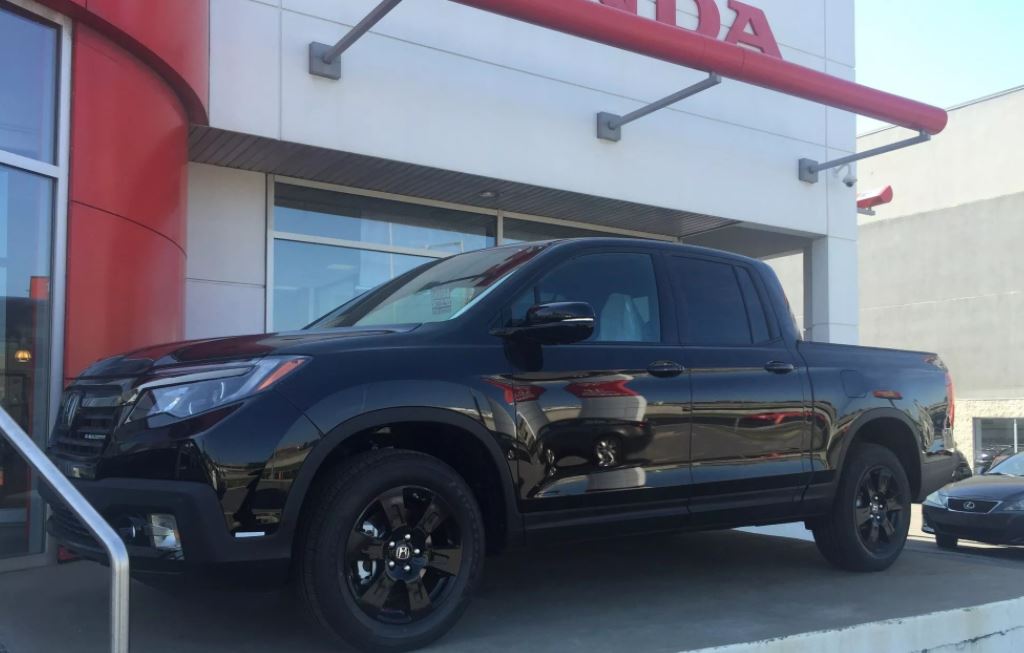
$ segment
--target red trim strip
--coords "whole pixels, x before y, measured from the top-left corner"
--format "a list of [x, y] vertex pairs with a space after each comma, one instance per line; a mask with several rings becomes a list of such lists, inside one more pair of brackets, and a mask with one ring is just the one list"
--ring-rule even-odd
[[459, 3], [604, 44], [706, 72], [714, 72], [726, 77], [934, 135], [942, 131], [948, 120], [947, 112], [936, 107], [861, 85], [732, 44], [716, 40], [686, 29], [659, 22], [587, 0], [452, 0]]

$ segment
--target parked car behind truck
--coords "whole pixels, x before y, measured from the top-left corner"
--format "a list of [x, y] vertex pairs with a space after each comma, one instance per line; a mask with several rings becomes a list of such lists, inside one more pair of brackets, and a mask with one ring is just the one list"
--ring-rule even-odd
[[[950, 481], [956, 459], [943, 450], [953, 411], [952, 383], [937, 355], [802, 341], [777, 278], [763, 262], [702, 248], [626, 239], [581, 239], [499, 247], [431, 261], [353, 300], [300, 331], [163, 345], [107, 359], [90, 366], [67, 390], [48, 453], [127, 541], [135, 574], [207, 574], [231, 569], [296, 583], [308, 611], [333, 635], [365, 649], [400, 650], [422, 646], [443, 634], [457, 621], [481, 575], [484, 553], [549, 539], [659, 532], [805, 521], [825, 558], [845, 570], [880, 571], [891, 565], [905, 545], [912, 501]], [[56, 501], [50, 531], [83, 556], [102, 558], [102, 551]]]

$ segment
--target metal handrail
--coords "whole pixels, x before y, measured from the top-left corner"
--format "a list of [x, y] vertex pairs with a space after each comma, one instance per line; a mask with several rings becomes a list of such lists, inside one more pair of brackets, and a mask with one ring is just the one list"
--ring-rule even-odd
[[110, 619], [111, 653], [129, 653], [129, 557], [124, 543], [115, 531], [4, 409], [0, 408], [0, 433], [29, 464], [35, 469], [85, 525], [95, 538], [100, 541], [107, 553], [111, 572]]

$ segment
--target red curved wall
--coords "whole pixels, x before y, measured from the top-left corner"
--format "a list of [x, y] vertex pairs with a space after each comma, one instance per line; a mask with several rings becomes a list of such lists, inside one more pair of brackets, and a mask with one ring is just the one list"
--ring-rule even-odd
[[64, 374], [68, 381], [94, 360], [143, 346], [182, 339], [184, 327], [185, 236], [187, 217], [187, 141], [190, 122], [205, 123], [208, 92], [208, 0], [41, 0], [73, 18], [71, 132]]
[[183, 328], [187, 186], [187, 138], [189, 121], [182, 103], [163, 79], [136, 58], [89, 27], [77, 26], [74, 37], [72, 123], [67, 281], [65, 375], [70, 378], [98, 358], [145, 345], [181, 339]]

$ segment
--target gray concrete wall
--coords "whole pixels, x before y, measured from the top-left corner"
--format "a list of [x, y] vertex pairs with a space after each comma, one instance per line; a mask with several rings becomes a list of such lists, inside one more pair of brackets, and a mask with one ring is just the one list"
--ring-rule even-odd
[[958, 395], [967, 399], [1024, 397], [1024, 219], [1024, 192], [1008, 196], [862, 225], [860, 231], [861, 343], [889, 347], [924, 349], [939, 352], [954, 374]]
[[[861, 224], [968, 204], [1024, 191], [1024, 86], [1007, 92], [950, 109], [948, 127], [929, 142], [862, 161], [857, 170], [859, 193], [889, 184], [894, 187], [895, 197], [891, 204], [879, 208], [875, 217], [860, 216]], [[857, 150], [862, 151], [912, 136], [912, 132], [897, 127], [859, 136]]]
[[[929, 142], [861, 162], [858, 187], [861, 192], [885, 185], [893, 185], [894, 202], [878, 208], [876, 217], [860, 216], [859, 257], [861, 343], [871, 345], [924, 349], [938, 352], [951, 368], [958, 398], [954, 434], [957, 445], [972, 460], [979, 417], [1024, 417], [1024, 332], [1019, 324], [1024, 317], [1024, 259], [1020, 256], [1024, 235], [1024, 94], [1024, 87], [952, 108], [948, 128]], [[868, 134], [857, 139], [860, 151], [908, 137], [907, 131], [893, 128]]]

